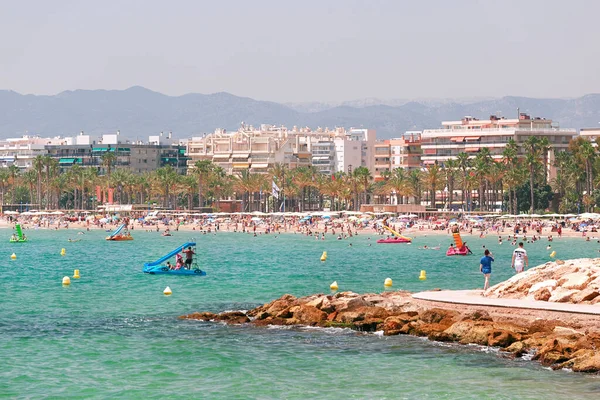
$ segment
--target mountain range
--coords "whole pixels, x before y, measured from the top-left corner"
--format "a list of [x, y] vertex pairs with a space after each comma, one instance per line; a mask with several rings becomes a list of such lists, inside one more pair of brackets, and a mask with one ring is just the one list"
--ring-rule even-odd
[[395, 137], [406, 131], [440, 127], [442, 120], [458, 120], [467, 114], [482, 119], [495, 115], [513, 118], [517, 116], [517, 109], [532, 116], [552, 119], [562, 127], [577, 128], [600, 127], [600, 94], [591, 94], [571, 99], [545, 99], [509, 96], [495, 99], [466, 100], [430, 99], [416, 101], [367, 99], [335, 104], [314, 102], [283, 104], [236, 96], [228, 93], [200, 94], [195, 93], [178, 96], [169, 96], [137, 86], [124, 90], [79, 90], [62, 92], [56, 95], [25, 95], [12, 91], [0, 90], [0, 138], [19, 137], [26, 134], [45, 137], [62, 136], [73, 136], [82, 131], [93, 134], [113, 133], [119, 130], [124, 138], [146, 141], [149, 135], [172, 131], [174, 138], [187, 138], [213, 132], [217, 127], [235, 131], [242, 122], [256, 126], [263, 124], [332, 128], [336, 126], [375, 128], [379, 139]]

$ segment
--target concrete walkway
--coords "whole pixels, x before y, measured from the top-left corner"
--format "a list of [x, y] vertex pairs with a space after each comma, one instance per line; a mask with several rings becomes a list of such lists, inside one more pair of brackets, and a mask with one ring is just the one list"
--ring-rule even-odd
[[458, 304], [501, 307], [552, 311], [585, 314], [600, 315], [600, 303], [593, 305], [548, 302], [522, 299], [506, 299], [490, 298], [481, 296], [482, 290], [459, 290], [453, 291], [448, 290], [444, 291], [431, 291], [416, 293], [411, 296], [416, 299]]

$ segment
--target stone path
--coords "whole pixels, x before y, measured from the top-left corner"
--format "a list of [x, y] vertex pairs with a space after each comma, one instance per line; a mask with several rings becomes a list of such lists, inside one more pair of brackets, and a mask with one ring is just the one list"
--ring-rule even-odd
[[600, 302], [596, 305], [581, 304], [561, 303], [521, 299], [507, 299], [489, 298], [481, 296], [482, 290], [457, 290], [453, 291], [447, 290], [445, 291], [431, 291], [416, 293], [412, 295], [413, 298], [423, 300], [434, 301], [457, 304], [464, 304], [482, 306], [490, 306], [512, 308], [530, 309], [562, 312], [586, 314], [600, 315]]

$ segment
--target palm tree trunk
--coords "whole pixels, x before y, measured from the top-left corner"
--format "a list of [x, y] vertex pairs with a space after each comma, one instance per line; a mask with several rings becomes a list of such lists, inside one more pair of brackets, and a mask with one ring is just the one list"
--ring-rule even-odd
[[530, 169], [530, 191], [531, 201], [530, 210], [530, 214], [533, 214], [534, 212], [534, 191], [533, 187], [534, 179], [533, 172], [534, 174], [533, 165]]

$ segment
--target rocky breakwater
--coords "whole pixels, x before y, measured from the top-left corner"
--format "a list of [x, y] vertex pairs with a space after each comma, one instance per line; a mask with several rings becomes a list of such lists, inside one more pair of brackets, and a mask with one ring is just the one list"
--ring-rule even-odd
[[530, 353], [544, 365], [557, 369], [570, 368], [575, 371], [588, 372], [600, 372], [600, 347], [600, 320], [590, 324], [590, 316], [566, 319], [561, 317], [561, 313], [536, 314], [535, 310], [508, 310], [501, 308], [450, 304], [414, 299], [409, 292], [397, 291], [378, 294], [359, 294], [351, 292], [343, 292], [332, 295], [321, 294], [298, 298], [288, 294], [269, 303], [246, 312], [229, 312], [218, 314], [204, 312], [185, 315], [179, 318], [206, 321], [219, 321], [231, 324], [251, 324], [256, 326], [277, 325], [300, 325], [326, 327], [342, 327], [364, 332], [383, 331], [384, 335], [406, 334], [427, 337], [432, 340], [465, 344], [474, 344], [501, 347], [505, 355], [517, 357]]
[[488, 289], [484, 294], [485, 297], [496, 298], [505, 298], [526, 299], [549, 302], [581, 304], [600, 304], [600, 258], [591, 259], [586, 258], [565, 261], [559, 260], [541, 265], [516, 275], [509, 279]]

